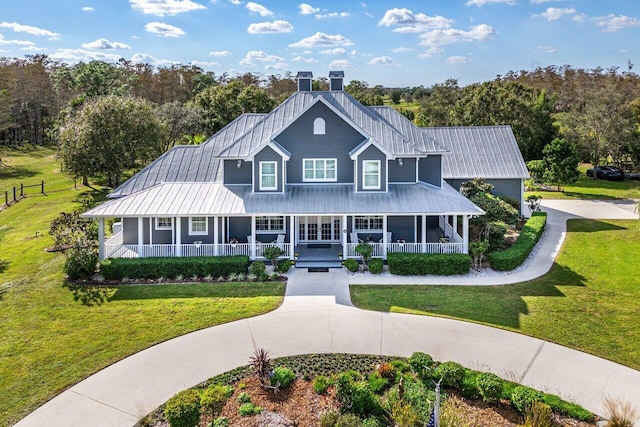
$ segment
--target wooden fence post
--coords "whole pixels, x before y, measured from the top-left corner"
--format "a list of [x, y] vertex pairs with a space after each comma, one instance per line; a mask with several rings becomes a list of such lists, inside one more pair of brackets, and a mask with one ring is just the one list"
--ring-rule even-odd
[[8, 191], [5, 191], [5, 203], [8, 207], [9, 204]]
[[16, 188], [14, 185], [13, 190], [13, 199], [16, 203], [17, 202], [16, 193]]
[[24, 196], [24, 185], [22, 182], [20, 185], [20, 197], [23, 198]]
[[41, 181], [41, 193], [44, 195], [46, 195], [44, 187], [45, 185], [45, 181], [43, 181], [45, 180]]

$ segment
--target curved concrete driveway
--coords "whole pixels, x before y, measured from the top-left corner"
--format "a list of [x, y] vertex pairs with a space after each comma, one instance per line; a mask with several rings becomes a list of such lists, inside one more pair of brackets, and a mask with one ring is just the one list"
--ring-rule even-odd
[[[640, 373], [624, 366], [541, 340], [485, 326], [441, 318], [363, 311], [350, 306], [347, 274], [340, 270], [323, 273], [311, 274], [298, 270], [291, 274], [284, 303], [278, 310], [267, 314], [191, 333], [154, 346], [110, 366], [66, 390], [19, 422], [17, 426], [130, 426], [180, 390], [190, 387], [211, 377], [246, 363], [253, 350], [260, 347], [268, 348], [274, 356], [330, 352], [382, 354], [406, 356], [417, 350], [427, 352], [439, 360], [455, 360], [469, 367], [490, 370], [504, 376], [576, 401], [592, 411], [602, 413], [601, 399], [605, 395], [633, 402], [640, 409]], [[550, 211], [552, 219], [557, 214]]]

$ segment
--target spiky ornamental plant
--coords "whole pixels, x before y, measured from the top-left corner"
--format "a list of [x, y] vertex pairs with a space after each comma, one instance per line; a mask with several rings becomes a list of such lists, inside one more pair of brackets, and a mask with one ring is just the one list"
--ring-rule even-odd
[[271, 363], [271, 359], [269, 353], [266, 349], [261, 348], [254, 350], [253, 354], [250, 359], [250, 363], [254, 374], [260, 381], [262, 385], [269, 384], [273, 372]]

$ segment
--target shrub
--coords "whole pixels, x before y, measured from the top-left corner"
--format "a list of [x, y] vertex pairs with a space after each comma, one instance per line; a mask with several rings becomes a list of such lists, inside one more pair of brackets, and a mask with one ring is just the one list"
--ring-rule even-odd
[[292, 264], [290, 259], [283, 259], [278, 261], [278, 265], [277, 266], [276, 271], [280, 273], [287, 273], [290, 269]]
[[283, 255], [283, 250], [276, 246], [270, 246], [263, 249], [263, 256], [268, 259], [269, 259], [275, 269], [277, 267], [279, 262], [278, 258]]
[[534, 212], [531, 217], [524, 226], [515, 244], [505, 251], [491, 252], [487, 256], [491, 266], [494, 270], [503, 271], [513, 270], [524, 262], [539, 239], [543, 232], [546, 224], [547, 217], [545, 212]]
[[450, 397], [445, 400], [441, 406], [440, 419], [440, 427], [472, 427], [470, 423], [467, 419], [464, 406], [458, 398], [454, 397]]
[[482, 397], [479, 390], [477, 386], [477, 379], [481, 372], [474, 371], [469, 369], [465, 369], [465, 375], [460, 389], [460, 393], [463, 397], [474, 400], [478, 399]]
[[617, 401], [607, 397], [604, 400], [605, 417], [607, 421], [606, 427], [633, 427], [634, 423], [638, 420], [638, 416], [630, 403]]
[[200, 418], [200, 395], [198, 391], [194, 389], [190, 389], [181, 392], [172, 397], [166, 404], [164, 411], [164, 414], [171, 427], [193, 427], [198, 425]]
[[296, 374], [291, 370], [285, 367], [277, 367], [274, 371], [271, 380], [271, 386], [278, 386], [282, 388], [286, 388], [290, 386], [296, 378]]
[[414, 352], [408, 360], [410, 366], [413, 371], [419, 378], [423, 380], [431, 378], [433, 368], [435, 364], [431, 356], [425, 353], [419, 352]]
[[525, 412], [525, 418], [524, 422], [523, 427], [552, 427], [552, 415], [551, 408], [547, 405], [541, 402], [535, 401], [531, 405], [526, 407]]
[[315, 392], [319, 394], [324, 394], [327, 390], [331, 383], [331, 380], [327, 377], [323, 375], [319, 375], [314, 379], [313, 386]]
[[501, 221], [494, 221], [487, 224], [487, 237], [489, 244], [489, 250], [494, 251], [501, 248], [505, 239], [504, 238], [507, 231], [507, 224]]
[[555, 395], [549, 394], [545, 394], [544, 399], [544, 403], [550, 406], [553, 411], [582, 421], [592, 421], [594, 417], [592, 413], [577, 404], [568, 402]]
[[402, 427], [419, 427], [424, 425], [420, 417], [414, 410], [411, 404], [407, 403], [402, 400], [397, 400], [399, 401], [394, 402], [391, 408], [391, 415], [393, 419], [395, 425]]
[[230, 425], [230, 421], [225, 417], [217, 417], [212, 423], [212, 427], [227, 427]]
[[241, 392], [238, 396], [237, 398], [238, 402], [242, 404], [251, 402], [251, 398], [249, 394], [246, 392]]
[[389, 379], [393, 379], [395, 377], [395, 373], [396, 369], [391, 363], [382, 363], [378, 365], [377, 365], [375, 369], [375, 372], [379, 374], [381, 377]]
[[267, 350], [261, 348], [254, 351], [253, 354], [250, 358], [250, 362], [254, 375], [264, 384], [267, 378], [271, 377], [272, 370], [271, 359]]
[[258, 278], [263, 278], [266, 274], [266, 267], [264, 262], [260, 261], [254, 261], [249, 267], [249, 269], [250, 273], [254, 275]]
[[481, 373], [476, 379], [476, 384], [480, 393], [483, 398], [483, 401], [490, 403], [497, 403], [502, 395], [503, 384], [503, 380], [495, 374], [491, 373]]
[[98, 253], [94, 248], [82, 247], [75, 247], [65, 251], [66, 259], [64, 265], [64, 271], [71, 280], [86, 279], [90, 279], [95, 272], [98, 265]]
[[339, 416], [339, 417], [336, 423], [335, 422], [335, 427], [361, 427], [362, 423], [361, 419], [357, 416], [353, 414], [343, 414]]
[[336, 397], [340, 403], [344, 411], [350, 412], [356, 415], [366, 417], [371, 415], [376, 416], [382, 414], [382, 409], [378, 401], [366, 383], [360, 381], [354, 382], [350, 374], [343, 374], [338, 378], [336, 392]]
[[330, 408], [321, 414], [319, 419], [320, 423], [320, 427], [334, 427], [339, 419], [340, 417], [340, 412], [335, 408]]
[[382, 259], [371, 259], [373, 260], [369, 261], [368, 268], [369, 272], [373, 274], [381, 274], [383, 270], [384, 263]]
[[254, 406], [254, 404], [250, 402], [248, 402], [240, 405], [239, 410], [239, 414], [242, 416], [250, 416], [254, 415], [259, 414], [264, 410], [260, 407]]
[[448, 387], [460, 389], [463, 383], [465, 376], [465, 368], [458, 363], [450, 361], [442, 363], [435, 369], [433, 376], [436, 378], [442, 378], [442, 385]]
[[535, 402], [542, 402], [544, 399], [544, 395], [540, 392], [531, 388], [524, 386], [518, 386], [513, 389], [511, 397], [512, 406], [521, 413], [524, 413], [526, 408], [530, 406]]
[[209, 410], [211, 413], [212, 418], [221, 412], [227, 400], [233, 392], [232, 388], [218, 384], [211, 384], [201, 393], [200, 400], [201, 408]]
[[515, 208], [505, 201], [489, 193], [479, 193], [468, 198], [472, 201], [472, 202], [485, 211], [485, 215], [472, 220], [473, 224], [498, 221], [501, 221], [510, 225], [514, 225], [520, 220], [520, 212]]
[[374, 372], [369, 375], [368, 380], [368, 384], [370, 389], [373, 393], [380, 394], [386, 389], [389, 384], [389, 380], [383, 377], [377, 372]]
[[124, 258], [106, 259], [101, 263], [100, 272], [106, 280], [121, 280], [125, 277], [132, 279], [156, 279], [160, 277], [173, 278], [178, 276], [189, 277], [193, 276], [204, 277], [208, 275], [216, 277], [242, 274], [246, 271], [249, 260], [247, 256], [220, 256], [216, 257], [164, 257], [142, 258]]
[[359, 269], [359, 263], [354, 259], [348, 259], [344, 261], [344, 263], [345, 267], [351, 272], [357, 272]]
[[389, 270], [392, 274], [405, 275], [424, 275], [428, 274], [435, 275], [456, 275], [469, 273], [471, 262], [469, 255], [463, 254], [434, 254], [412, 253], [394, 253], [388, 254], [388, 260]]

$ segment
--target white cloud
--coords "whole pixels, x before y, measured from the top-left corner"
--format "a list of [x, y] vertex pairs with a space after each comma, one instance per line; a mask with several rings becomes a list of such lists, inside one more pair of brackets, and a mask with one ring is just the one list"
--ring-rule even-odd
[[448, 57], [446, 61], [448, 64], [457, 65], [465, 64], [469, 62], [468, 58], [464, 56], [450, 56], [452, 57]]
[[165, 23], [157, 22], [151, 22], [145, 25], [145, 29], [146, 31], [157, 35], [163, 37], [179, 37], [186, 34], [183, 30], [179, 28]]
[[309, 64], [311, 63], [315, 63], [319, 62], [315, 59], [313, 58], [305, 58], [299, 55], [291, 59], [295, 62], [300, 62]]
[[247, 28], [247, 32], [251, 34], [288, 33], [292, 31], [294, 27], [288, 22], [283, 20], [278, 20], [271, 22], [253, 23]]
[[300, 14], [305, 15], [310, 15], [316, 13], [320, 11], [320, 8], [317, 8], [305, 3], [300, 3], [299, 6]]
[[240, 5], [242, 2], [239, 0], [229, 0], [229, 2], [235, 5]]
[[0, 28], [7, 28], [11, 29], [16, 32], [22, 32], [38, 36], [46, 36], [55, 39], [59, 38], [60, 34], [44, 29], [32, 26], [20, 24], [15, 22], [0, 22]]
[[259, 4], [254, 2], [248, 2], [245, 7], [250, 11], [250, 12], [259, 14], [261, 16], [268, 16], [273, 15], [273, 12], [268, 9], [262, 5]]
[[201, 61], [193, 60], [190, 65], [197, 66], [204, 69], [218, 67], [220, 66], [220, 63], [213, 61], [208, 62], [206, 61]]
[[141, 11], [145, 14], [149, 14], [158, 16], [171, 15], [188, 12], [196, 10], [206, 9], [206, 7], [191, 0], [130, 0], [132, 7]]
[[411, 10], [404, 8], [394, 8], [386, 11], [382, 19], [378, 22], [378, 26], [395, 27], [392, 31], [402, 33], [418, 33], [436, 29], [444, 29], [449, 28], [454, 21], [438, 15], [434, 16], [429, 16], [422, 13], [414, 14]]
[[95, 8], [89, 6], [85, 6], [81, 8], [82, 11], [87, 12], [91, 12], [95, 11]]
[[337, 18], [345, 18], [350, 16], [352, 15], [348, 12], [330, 12], [332, 13], [322, 14], [317, 14], [314, 16], [318, 19]]
[[330, 63], [329, 66], [330, 69], [349, 70], [353, 69], [354, 68], [350, 61], [349, 61], [345, 59], [341, 59], [339, 60], [335, 60]]
[[634, 27], [640, 26], [640, 21], [639, 19], [623, 15], [618, 15], [610, 14], [606, 16], [599, 17], [593, 18], [597, 26], [601, 28], [605, 32], [613, 32], [618, 31], [625, 28]]
[[49, 57], [66, 63], [89, 62], [95, 60], [109, 62], [116, 62], [122, 58], [122, 55], [107, 53], [101, 51], [78, 49], [59, 49], [58, 51], [50, 55]]
[[145, 63], [156, 66], [165, 66], [169, 65], [178, 64], [180, 61], [176, 61], [164, 59], [158, 59], [150, 55], [146, 54], [141, 54], [137, 53], [132, 56], [131, 61], [135, 63]]
[[232, 55], [233, 54], [229, 51], [225, 50], [223, 51], [213, 51], [209, 52], [209, 55], [215, 57], [223, 57]]
[[405, 47], [398, 47], [391, 50], [395, 53], [407, 53], [415, 50], [416, 49]]
[[111, 42], [103, 37], [99, 39], [89, 43], [84, 43], [80, 46], [87, 49], [97, 49], [101, 50], [114, 49], [130, 49], [130, 46], [124, 43], [116, 42]]
[[342, 48], [334, 48], [332, 49], [326, 49], [319, 51], [320, 54], [331, 55], [348, 55], [353, 56], [357, 55], [357, 51], [355, 50], [347, 51], [346, 49]]
[[262, 51], [257, 51], [253, 50], [248, 52], [242, 60], [240, 60], [239, 65], [247, 67], [252, 67], [256, 65], [256, 62], [269, 63], [281, 62], [284, 61], [284, 58], [273, 55], [269, 55]]
[[26, 51], [40, 52], [48, 50], [46, 48], [40, 47], [33, 45], [29, 45], [31, 46], [24, 47], [19, 49]]
[[15, 40], [5, 40], [3, 35], [1, 33], [0, 36], [0, 46], [3, 45], [16, 45], [29, 46], [33, 46], [37, 45], [35, 43], [31, 41]]
[[337, 46], [350, 46], [354, 44], [348, 39], [341, 35], [329, 35], [321, 32], [317, 32], [313, 35], [305, 38], [295, 43], [289, 44], [289, 47], [300, 48], [326, 47]]
[[263, 68], [267, 71], [286, 71], [288, 70], [288, 66], [287, 64], [283, 62], [278, 62], [280, 63], [270, 64], [267, 65]]
[[395, 61], [391, 58], [387, 56], [383, 56], [372, 59], [366, 64], [373, 65], [396, 65]]
[[533, 17], [542, 18], [549, 20], [547, 21], [552, 21], [557, 20], [561, 18], [566, 15], [571, 15], [577, 12], [575, 8], [560, 8], [548, 7], [545, 12], [538, 14], [534, 14]]
[[552, 46], [538, 46], [537, 49], [546, 53], [557, 53], [558, 51], [558, 49]]
[[435, 56], [440, 54], [444, 51], [443, 50], [442, 48], [436, 46], [432, 46], [418, 56], [421, 58], [427, 58]]
[[433, 30], [420, 35], [421, 45], [431, 46], [435, 46], [458, 43], [490, 40], [497, 33], [490, 25], [482, 24], [471, 27], [470, 31], [459, 30], [457, 29]]
[[465, 4], [468, 6], [475, 5], [479, 7], [486, 5], [484, 4], [502, 3], [510, 5], [514, 5], [516, 4], [516, 0], [470, 0]]
[[531, 0], [531, 4], [540, 4], [550, 2], [558, 2], [567, 1], [565, 0]]

